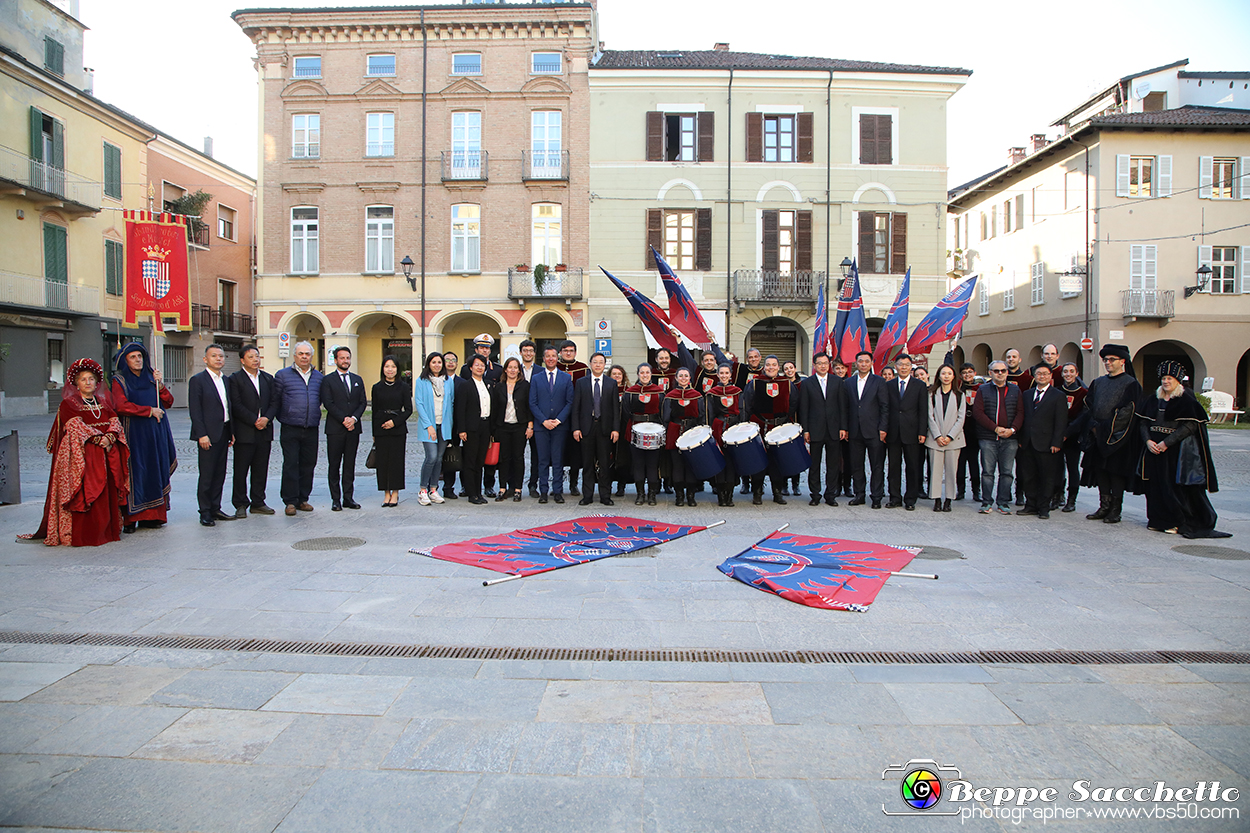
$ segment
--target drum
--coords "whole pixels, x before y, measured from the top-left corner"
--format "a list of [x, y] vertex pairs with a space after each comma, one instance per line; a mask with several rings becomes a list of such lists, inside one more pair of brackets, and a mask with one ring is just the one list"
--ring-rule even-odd
[[791, 423], [779, 426], [769, 431], [765, 437], [768, 455], [781, 478], [792, 477], [811, 467], [811, 455], [802, 436], [802, 429], [800, 425]]
[[725, 458], [715, 441], [711, 428], [705, 425], [700, 425], [683, 432], [676, 441], [676, 446], [696, 480], [710, 480], [725, 469]]
[[631, 437], [633, 446], [642, 450], [657, 450], [664, 447], [665, 437], [664, 429], [661, 425], [653, 423], [635, 423], [632, 428]]
[[726, 429], [722, 436], [725, 450], [740, 476], [749, 477], [765, 470], [768, 464], [768, 455], [757, 424], [749, 422], [743, 422]]

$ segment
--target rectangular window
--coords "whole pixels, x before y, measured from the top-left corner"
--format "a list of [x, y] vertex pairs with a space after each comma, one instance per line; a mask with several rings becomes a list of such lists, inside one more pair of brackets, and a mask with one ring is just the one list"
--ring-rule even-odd
[[295, 78], [320, 78], [322, 73], [321, 70], [321, 56], [296, 56], [294, 60], [293, 74]]
[[883, 213], [859, 212], [858, 217], [858, 264], [860, 273], [903, 274], [907, 267], [907, 213]]
[[1154, 157], [1131, 157], [1129, 171], [1129, 189], [1128, 196], [1135, 197], [1152, 197], [1152, 189], [1154, 162]]
[[105, 257], [106, 291], [108, 295], [119, 296], [123, 295], [124, 277], [124, 248], [121, 242], [110, 240], [105, 240]]
[[560, 178], [562, 174], [562, 113], [558, 111], [532, 111], [531, 116], [531, 168], [529, 173], [532, 178]]
[[219, 238], [233, 241], [236, 240], [235, 231], [237, 213], [234, 209], [218, 204], [218, 227], [217, 234]]
[[1013, 269], [1009, 276], [1004, 271], [1003, 276], [1009, 281], [1003, 290], [1003, 311], [1009, 311], [1014, 310], [1015, 273]]
[[859, 119], [859, 164], [893, 164], [892, 115], [880, 115], [860, 114]]
[[1211, 199], [1234, 199], [1236, 193], [1235, 184], [1236, 158], [1213, 158], [1212, 163]]
[[480, 206], [473, 204], [458, 204], [452, 206], [452, 252], [450, 272], [473, 273], [480, 272]]
[[531, 74], [560, 74], [562, 71], [562, 55], [558, 52], [534, 52], [531, 56]]
[[1212, 247], [1212, 253], [1210, 265], [1212, 270], [1209, 292], [1213, 294], [1238, 294], [1236, 271], [1238, 247]]
[[49, 37], [45, 37], [45, 57], [44, 68], [50, 72], [60, 76], [64, 76], [64, 49], [63, 45], [54, 39]]
[[65, 383], [66, 370], [64, 360], [64, 339], [63, 334], [55, 334], [49, 333], [47, 341], [47, 352], [49, 376], [49, 381], [59, 388]]
[[121, 200], [122, 194], [121, 148], [104, 141], [103, 148], [104, 178], [103, 189], [106, 196]]
[[166, 344], [163, 348], [164, 362], [164, 372], [165, 382], [170, 383], [186, 382], [189, 377], [191, 347], [186, 347]]
[[983, 276], [978, 280], [979, 304], [979, 315], [984, 316], [988, 315], [990, 311], [990, 295], [987, 283], [987, 278]]
[[318, 257], [318, 209], [314, 207], [292, 208], [291, 231], [291, 273], [296, 274], [315, 274], [319, 269]]
[[665, 160], [670, 161], [688, 161], [692, 162], [696, 160], [696, 114], [665, 114]]
[[320, 114], [295, 114], [293, 118], [293, 131], [292, 158], [319, 158], [320, 144]]
[[396, 73], [396, 59], [394, 54], [375, 54], [367, 56], [366, 76], [394, 76]]
[[714, 112], [686, 113], [673, 113], [654, 111], [646, 113], [646, 161], [713, 162], [714, 148]]
[[394, 273], [394, 209], [388, 206], [375, 206], [366, 208], [366, 273]]
[[695, 211], [676, 210], [677, 211], [664, 211], [663, 256], [674, 270], [693, 270], [695, 266]]
[[1004, 233], [1010, 233], [1016, 228], [1013, 224], [1014, 217], [1012, 209], [1012, 200], [1005, 201], [1002, 207], [1003, 223], [1003, 229]]
[[981, 242], [989, 239], [988, 226], [988, 219], [985, 212], [979, 212], [979, 238]]
[[1045, 267], [1043, 262], [1038, 262], [1031, 265], [1031, 293], [1030, 304], [1034, 306], [1044, 303], [1044, 281]]
[[[1143, 198], [1170, 197], [1172, 188], [1172, 155], [1148, 156], [1135, 156], [1119, 153], [1116, 157], [1116, 197]], [[1199, 197], [1204, 197], [1205, 186], [1210, 183], [1200, 175]], [[1205, 157], [1203, 161], [1209, 161], [1211, 157]]]
[[550, 267], [563, 262], [562, 255], [561, 224], [562, 208], [559, 204], [540, 203], [532, 205], [532, 218], [531, 253], [533, 265], [544, 264]]
[[452, 56], [452, 75], [480, 75], [482, 71], [482, 62], [480, 53], [457, 53]]
[[1015, 204], [1015, 221], [1013, 227], [1018, 230], [1023, 227], [1025, 219], [1025, 194], [1019, 194], [1014, 198]]
[[481, 133], [481, 113], [476, 111], [461, 111], [452, 113], [452, 139], [451, 162], [454, 179], [480, 179], [482, 164]]
[[785, 274], [812, 271], [812, 211], [766, 210], [762, 212], [761, 266], [764, 271]]
[[[236, 310], [236, 302], [237, 286], [234, 281], [219, 281], [219, 302], [218, 307], [220, 316], [223, 324], [226, 325], [230, 324], [230, 317], [233, 316]], [[223, 326], [223, 330], [227, 327]]]
[[795, 161], [795, 117], [791, 115], [773, 116], [767, 116], [763, 117], [764, 161], [786, 163]]
[[[647, 247], [644, 258], [645, 268], [655, 270], [655, 261], [651, 254], [651, 247], [661, 253], [674, 269], [685, 270], [709, 271], [712, 267], [712, 208], [694, 209], [646, 209], [646, 235]], [[804, 230], [800, 221], [800, 237]], [[810, 239], [810, 226], [807, 233]]]
[[366, 156], [373, 157], [388, 157], [394, 155], [394, 114], [386, 112], [367, 113], [366, 120], [367, 129], [366, 146]]

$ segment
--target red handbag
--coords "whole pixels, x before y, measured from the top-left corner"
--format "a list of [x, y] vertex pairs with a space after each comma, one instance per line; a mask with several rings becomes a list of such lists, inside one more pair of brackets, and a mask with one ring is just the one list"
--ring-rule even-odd
[[485, 466], [494, 466], [498, 465], [500, 453], [500, 443], [496, 441], [490, 444], [486, 453], [484, 463]]

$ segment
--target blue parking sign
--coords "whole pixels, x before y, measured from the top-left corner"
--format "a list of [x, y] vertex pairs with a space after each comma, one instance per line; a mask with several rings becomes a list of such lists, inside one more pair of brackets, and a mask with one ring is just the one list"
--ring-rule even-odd
[[599, 352], [610, 357], [612, 354], [612, 338], [599, 338], [594, 340], [595, 345], [593, 352]]

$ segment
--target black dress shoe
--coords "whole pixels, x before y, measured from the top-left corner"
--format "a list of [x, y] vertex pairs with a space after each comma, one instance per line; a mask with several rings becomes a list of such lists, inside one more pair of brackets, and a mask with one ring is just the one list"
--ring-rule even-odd
[[276, 510], [274, 510], [263, 503], [257, 506], [252, 506], [250, 509], [251, 514], [274, 515]]
[[577, 502], [579, 506], [587, 506], [593, 504], [593, 498], [587, 495]]
[[337, 512], [342, 511], [343, 507], [342, 507], [341, 503], [336, 501], [332, 503], [331, 510]]
[[446, 489], [444, 493], [444, 498], [453, 500], [459, 497], [454, 489]]
[[818, 506], [821, 502], [821, 498], [817, 496], [813, 496], [809, 501], [809, 506]]
[[564, 504], [565, 502], [564, 498], [562, 494], [555, 494], [551, 497], [553, 501], [558, 504]]
[[873, 500], [871, 504], [871, 509], [881, 509], [882, 505], [880, 500]]
[[215, 521], [210, 518], [200, 518], [200, 525], [207, 527], [215, 527]]
[[1038, 515], [1039, 513], [1038, 509], [1030, 506], [1025, 506], [1024, 508], [1017, 510], [1015, 514], [1024, 516], [1031, 515]]
[[774, 494], [772, 498], [773, 502], [777, 504], [784, 505], [788, 503], [781, 494]]
[[128, 523], [123, 526], [123, 532], [129, 534], [136, 533], [138, 526], [137, 522], [133, 523]]
[[913, 511], [915, 510], [915, 506], [914, 502], [909, 504], [905, 504], [904, 507], [906, 511]]
[[513, 496], [513, 502], [521, 502], [523, 498], [521, 491], [516, 491]]
[[850, 506], [858, 506], [865, 505], [866, 501], [864, 498], [853, 497], [848, 504]]
[[362, 508], [360, 504], [351, 499], [343, 500], [343, 507], [350, 509], [358, 509]]
[[545, 494], [540, 494], [538, 497], [538, 504], [548, 504], [548, 496]]
[[245, 519], [248, 513], [246, 507], [238, 507], [233, 517], [236, 519]]
[[838, 507], [839, 505], [838, 501], [837, 501], [836, 497], [831, 497], [826, 499], [826, 503], [831, 507]]
[[1037, 517], [1044, 520], [1049, 519], [1049, 509], [1042, 509], [1037, 512]]
[[903, 504], [898, 501], [890, 501], [886, 504], [886, 508], [900, 508]]
[[578, 488], [575, 484], [570, 484], [568, 492], [571, 496], [581, 496], [581, 493]]
[[782, 486], [780, 490], [780, 494], [787, 497], [790, 493], [788, 486]]
[[469, 503], [476, 505], [486, 505], [490, 502], [484, 497], [479, 495], [469, 499]]
[[614, 500], [610, 497], [603, 497], [600, 502], [603, 505], [607, 506], [611, 506], [615, 505]]
[[540, 494], [536, 486], [529, 486], [529, 493], [530, 497], [535, 498], [540, 497]]
[[1075, 502], [1071, 500], [1064, 504], [1061, 510], [1062, 512], [1067, 513], [1075, 512], [1076, 510]]
[[213, 520], [226, 521], [230, 521], [236, 519], [236, 515], [228, 514], [218, 510], [213, 513], [212, 518]]
[[762, 505], [763, 503], [762, 494], [758, 493], [753, 493], [753, 497], [752, 501], [753, 505]]
[[740, 487], [739, 494], [746, 495], [751, 493], [750, 486], [745, 484]]

